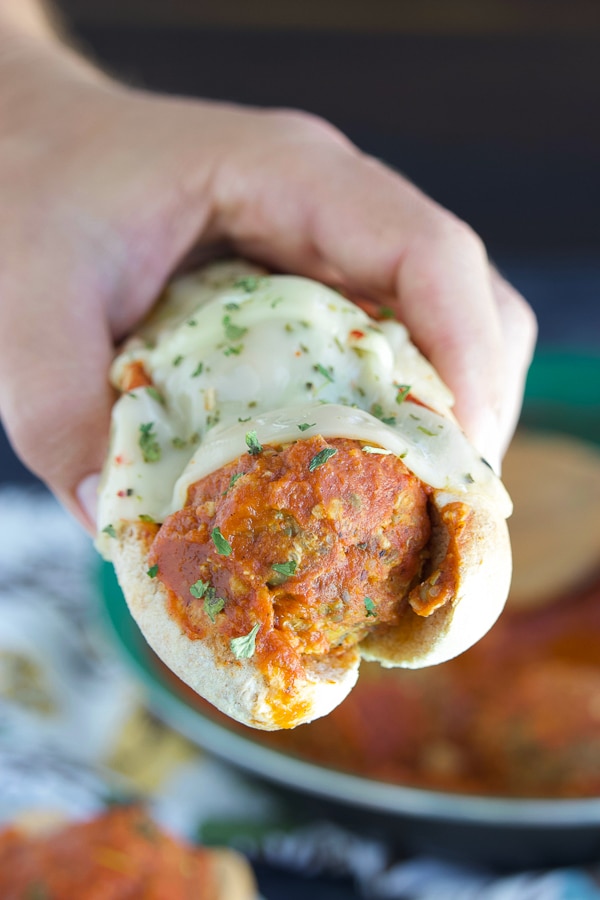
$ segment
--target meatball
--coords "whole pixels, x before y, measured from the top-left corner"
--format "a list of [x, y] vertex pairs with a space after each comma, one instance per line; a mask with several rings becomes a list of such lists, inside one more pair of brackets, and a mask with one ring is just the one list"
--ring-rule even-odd
[[255, 622], [262, 623], [256, 647], [274, 632], [299, 654], [325, 654], [336, 648], [345, 649], [359, 642], [374, 625], [396, 624], [407, 606], [407, 595], [420, 578], [427, 558], [431, 527], [428, 512], [429, 490], [392, 454], [365, 452], [363, 442], [343, 438], [327, 440], [319, 436], [282, 446], [259, 446], [190, 487], [185, 507], [168, 518], [161, 527], [152, 546], [150, 562], [156, 566], [159, 580], [170, 590], [175, 608], [190, 636], [200, 638], [215, 626], [228, 635], [246, 634]]

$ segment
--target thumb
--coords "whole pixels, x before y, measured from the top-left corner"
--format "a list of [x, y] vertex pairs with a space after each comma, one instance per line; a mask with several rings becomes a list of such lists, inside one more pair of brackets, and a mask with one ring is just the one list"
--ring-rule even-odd
[[101, 469], [107, 446], [111, 407], [115, 397], [106, 377], [112, 356], [112, 343], [106, 322], [102, 319], [100, 307], [80, 302], [60, 302], [59, 311], [47, 296], [35, 298], [29, 294], [21, 303], [10, 300], [3, 303], [4, 310], [0, 318], [0, 410], [9, 439], [20, 457], [48, 486], [89, 531], [95, 531], [95, 478]]

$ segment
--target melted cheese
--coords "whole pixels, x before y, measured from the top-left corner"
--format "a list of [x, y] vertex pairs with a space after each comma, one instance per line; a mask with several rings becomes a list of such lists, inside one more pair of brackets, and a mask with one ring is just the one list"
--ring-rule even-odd
[[[260, 442], [280, 444], [314, 435], [354, 438], [397, 454], [422, 481], [440, 489], [487, 494], [506, 516], [512, 507], [502, 484], [461, 432], [451, 415], [452, 396], [430, 365], [410, 342], [405, 327], [394, 321], [378, 323], [334, 291], [308, 279], [291, 276], [268, 276], [243, 263], [220, 263], [173, 283], [149, 320], [116, 359], [110, 376], [118, 387], [127, 364], [140, 360], [151, 377], [155, 389], [139, 388], [121, 396], [114, 406], [110, 454], [104, 474], [99, 506], [100, 550], [110, 556], [111, 538], [101, 530], [143, 515], [159, 521], [184, 505], [188, 486], [247, 451], [246, 433], [256, 431]], [[429, 409], [400, 398], [404, 386]], [[147, 453], [148, 442], [155, 452]]]

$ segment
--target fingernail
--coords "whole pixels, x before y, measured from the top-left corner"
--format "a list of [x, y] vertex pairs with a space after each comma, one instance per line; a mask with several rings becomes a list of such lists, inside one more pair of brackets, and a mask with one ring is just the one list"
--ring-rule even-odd
[[486, 461], [499, 476], [501, 472], [500, 429], [500, 423], [497, 415], [490, 408], [486, 408], [480, 415], [478, 421], [476, 434], [472, 437], [473, 442]]
[[80, 483], [76, 490], [76, 494], [81, 510], [93, 529], [95, 529], [96, 525], [98, 498], [98, 493], [100, 478], [99, 473], [94, 473], [85, 477]]

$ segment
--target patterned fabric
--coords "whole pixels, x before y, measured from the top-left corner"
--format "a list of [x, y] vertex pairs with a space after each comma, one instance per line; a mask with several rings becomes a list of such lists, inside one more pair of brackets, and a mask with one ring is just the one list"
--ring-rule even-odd
[[0, 497], [0, 824], [32, 810], [59, 812], [71, 818], [88, 818], [112, 800], [143, 796], [159, 821], [181, 835], [215, 843], [231, 843], [255, 857], [296, 871], [353, 877], [360, 891], [367, 897], [419, 900], [589, 900], [600, 897], [600, 879], [579, 870], [561, 870], [497, 878], [485, 872], [425, 858], [396, 862], [384, 842], [358, 837], [330, 823], [300, 823], [275, 795], [230, 767], [210, 757], [161, 722], [146, 707], [141, 688], [116, 655], [102, 627], [93, 577], [98, 559], [87, 537], [50, 496], [35, 489], [3, 488]]

